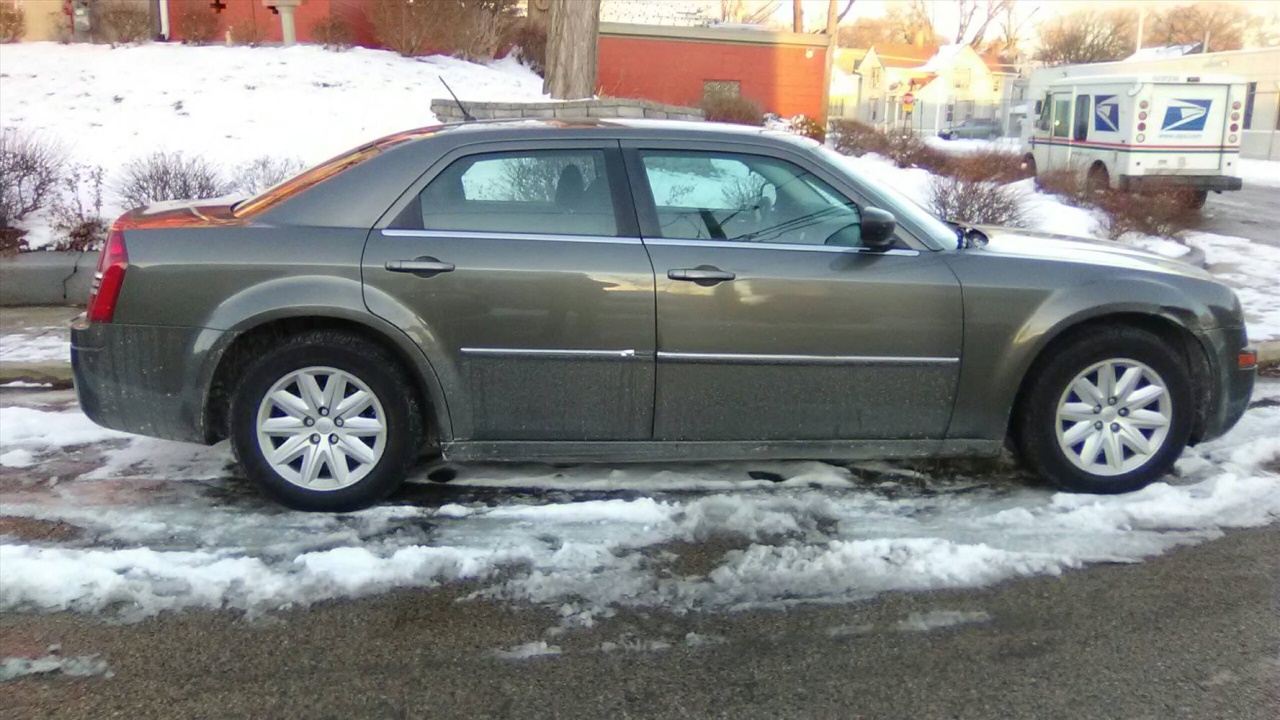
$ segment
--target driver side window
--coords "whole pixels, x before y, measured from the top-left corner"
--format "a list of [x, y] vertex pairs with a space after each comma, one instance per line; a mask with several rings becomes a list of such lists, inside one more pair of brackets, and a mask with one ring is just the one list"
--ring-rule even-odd
[[771, 157], [733, 153], [654, 150], [640, 153], [654, 202], [661, 234], [663, 238], [817, 245], [861, 246], [858, 207], [822, 180], [797, 165]]

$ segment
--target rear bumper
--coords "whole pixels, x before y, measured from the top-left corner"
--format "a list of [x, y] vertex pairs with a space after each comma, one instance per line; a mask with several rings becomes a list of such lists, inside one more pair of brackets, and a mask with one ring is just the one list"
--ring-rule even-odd
[[1174, 187], [1179, 187], [1216, 192], [1241, 190], [1243, 181], [1238, 177], [1215, 175], [1148, 175], [1142, 176], [1120, 175], [1118, 179], [1119, 189], [1127, 191], [1138, 191]]
[[1254, 384], [1256, 367], [1239, 368], [1237, 358], [1240, 352], [1248, 347], [1246, 332], [1243, 327], [1235, 328], [1221, 328], [1209, 331], [1201, 338], [1212, 354], [1209, 371], [1208, 386], [1197, 432], [1193, 436], [1193, 442], [1209, 440], [1224, 434], [1238, 422], [1248, 407]]
[[209, 443], [213, 437], [206, 426], [204, 398], [209, 379], [204, 361], [225, 333], [199, 328], [191, 328], [89, 323], [82, 316], [73, 322], [71, 333], [71, 359], [76, 391], [81, 408], [92, 421], [108, 428], [161, 438], [202, 443]]

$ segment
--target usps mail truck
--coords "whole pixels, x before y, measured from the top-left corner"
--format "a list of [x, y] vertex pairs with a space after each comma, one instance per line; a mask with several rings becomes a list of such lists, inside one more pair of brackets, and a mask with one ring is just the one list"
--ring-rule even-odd
[[1208, 191], [1240, 190], [1242, 183], [1238, 176], [1239, 152], [1246, 84], [1233, 76], [1147, 75], [1084, 76], [1061, 79], [1033, 89], [1037, 118], [1024, 135], [1025, 160], [1030, 170], [1038, 174], [1056, 168], [1069, 168], [1081, 173], [1090, 187], [1133, 191], [1175, 185], [1196, 190], [1196, 202], [1202, 205]]

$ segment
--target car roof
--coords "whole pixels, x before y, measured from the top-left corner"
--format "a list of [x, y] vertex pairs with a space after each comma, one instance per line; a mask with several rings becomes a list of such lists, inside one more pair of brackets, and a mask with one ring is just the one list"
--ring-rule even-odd
[[421, 138], [483, 134], [486, 140], [511, 139], [557, 135], [565, 137], [605, 137], [623, 139], [650, 139], [719, 140], [729, 142], [739, 142], [752, 139], [808, 148], [817, 147], [816, 141], [785, 131], [756, 126], [714, 122], [628, 118], [570, 118], [560, 119], [525, 118], [517, 119], [481, 120], [462, 122], [424, 128], [400, 135], [420, 134]]

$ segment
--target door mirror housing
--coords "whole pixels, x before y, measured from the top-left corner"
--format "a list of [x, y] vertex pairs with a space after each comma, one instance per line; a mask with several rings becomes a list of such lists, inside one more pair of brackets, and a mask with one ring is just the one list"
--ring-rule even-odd
[[861, 241], [864, 246], [873, 250], [885, 250], [891, 247], [895, 241], [896, 218], [891, 212], [875, 207], [867, 207], [862, 210], [861, 217]]

